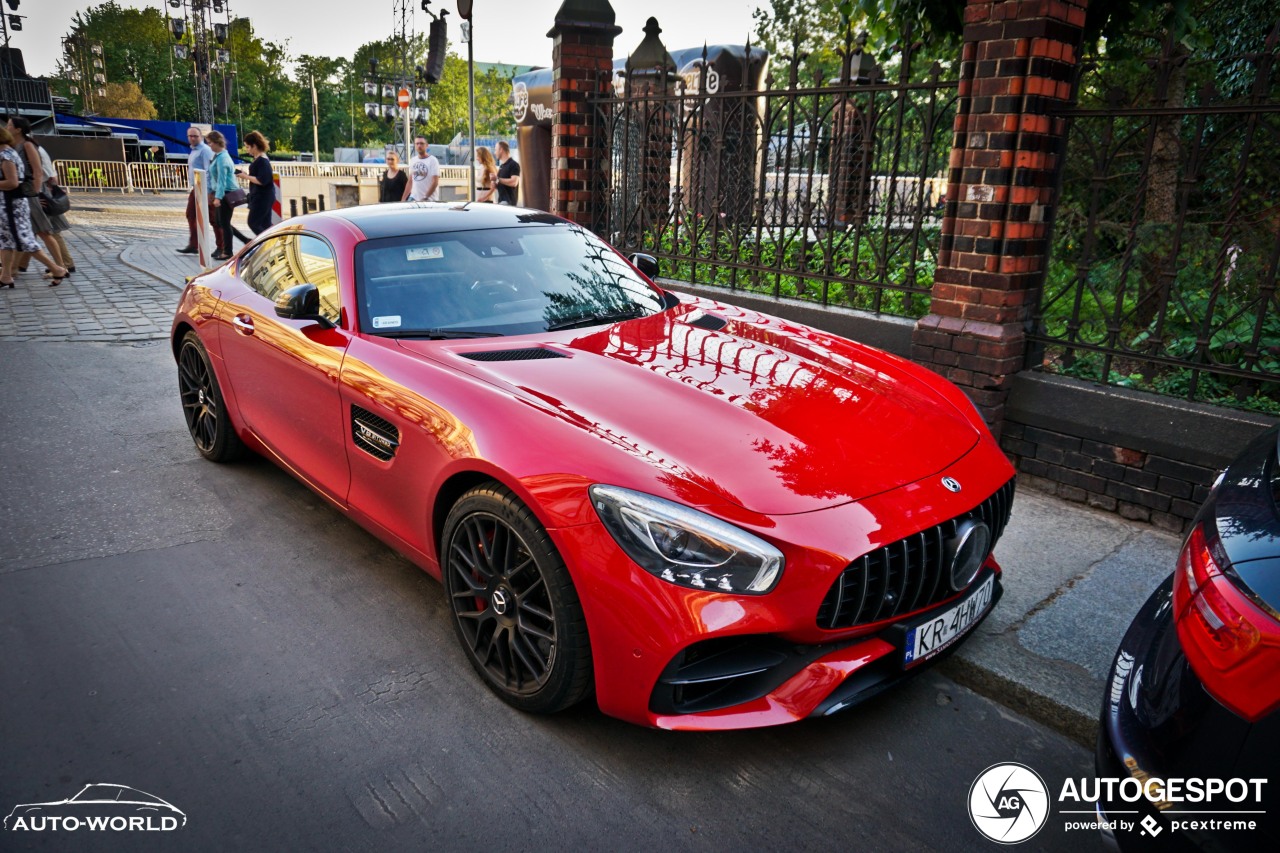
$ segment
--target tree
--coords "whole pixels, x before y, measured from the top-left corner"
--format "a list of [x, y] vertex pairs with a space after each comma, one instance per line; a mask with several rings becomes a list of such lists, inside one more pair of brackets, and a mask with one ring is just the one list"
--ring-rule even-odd
[[[103, 49], [101, 54], [85, 53], [89, 66], [83, 69], [72, 67], [65, 56], [58, 66], [58, 80], [54, 86], [71, 99], [79, 110], [84, 111], [84, 89], [98, 89], [91, 79], [80, 79], [81, 72], [103, 73], [108, 83], [132, 82], [151, 104], [170, 106], [166, 113], [173, 113], [174, 103], [170, 88], [171, 56], [171, 40], [163, 18], [157, 8], [139, 9], [123, 8], [113, 0], [74, 14], [67, 40], [79, 39], [83, 45], [99, 43]], [[181, 105], [190, 113], [194, 104], [187, 86], [188, 100]], [[79, 96], [69, 95], [72, 84], [82, 89]], [[92, 68], [92, 60], [101, 60], [103, 69]], [[100, 112], [111, 113], [95, 103]]]
[[256, 129], [269, 139], [274, 146], [288, 148], [300, 111], [300, 94], [294, 83], [289, 80], [287, 68], [290, 61], [286, 44], [262, 40], [255, 32], [248, 18], [233, 19], [229, 30], [227, 49], [231, 52], [234, 83], [232, 103], [228, 112], [243, 133]]
[[155, 105], [142, 92], [137, 84], [131, 81], [123, 83], [106, 83], [104, 95], [98, 98], [96, 105], [99, 112], [104, 115], [113, 117], [148, 120], [157, 118], [157, 111]]

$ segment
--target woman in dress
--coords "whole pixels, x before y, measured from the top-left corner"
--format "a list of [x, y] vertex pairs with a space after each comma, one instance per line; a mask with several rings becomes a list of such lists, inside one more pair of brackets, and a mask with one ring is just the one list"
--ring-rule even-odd
[[248, 227], [257, 235], [268, 229], [272, 223], [272, 211], [275, 193], [272, 167], [267, 155], [269, 143], [261, 133], [255, 130], [246, 135], [245, 140], [246, 147], [253, 158], [248, 171], [249, 192], [247, 204], [248, 208]]
[[407, 172], [399, 168], [399, 161], [398, 154], [392, 150], [386, 153], [386, 169], [379, 180], [380, 192], [380, 203], [398, 202], [402, 200], [408, 178]]
[[[7, 128], [13, 140], [12, 146], [19, 155], [20, 167], [20, 180], [30, 180], [37, 195], [43, 188], [47, 177], [42, 166], [39, 146], [29, 139], [31, 125], [27, 117], [15, 116], [8, 119]], [[33, 231], [44, 243], [55, 264], [60, 267], [65, 263], [60, 254], [58, 244], [54, 237], [55, 229], [41, 206], [38, 195], [29, 199], [28, 210]], [[26, 258], [18, 258], [18, 271], [25, 271], [27, 264]]]
[[240, 188], [236, 178], [234, 165], [226, 148], [225, 137], [218, 131], [212, 130], [204, 137], [215, 155], [208, 171], [209, 179], [210, 203], [215, 212], [216, 220], [217, 250], [211, 259], [222, 261], [231, 259], [233, 244], [233, 235], [245, 243], [249, 243], [249, 239], [235, 230], [232, 225], [233, 205], [223, 202], [226, 194]]
[[0, 287], [14, 288], [13, 278], [19, 253], [28, 252], [51, 272], [50, 286], [57, 286], [66, 276], [66, 269], [53, 260], [41, 250], [32, 227], [29, 200], [21, 194], [19, 188], [22, 178], [20, 154], [13, 148], [14, 138], [6, 128], [0, 127], [0, 192], [3, 196], [3, 208], [0, 212]]
[[481, 168], [480, 182], [477, 188], [477, 201], [497, 203], [497, 187], [498, 169], [494, 157], [488, 148], [480, 146], [477, 150], [477, 159]]

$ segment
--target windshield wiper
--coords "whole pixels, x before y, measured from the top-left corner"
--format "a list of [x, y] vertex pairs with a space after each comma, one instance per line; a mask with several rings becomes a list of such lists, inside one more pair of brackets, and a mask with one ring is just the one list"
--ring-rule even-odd
[[643, 315], [644, 309], [638, 305], [630, 308], [612, 312], [605, 312], [585, 314], [548, 324], [546, 328], [547, 332], [595, 325], [636, 318]]
[[429, 329], [425, 330], [402, 330], [386, 332], [377, 332], [379, 336], [390, 338], [417, 338], [433, 340], [496, 337], [502, 337], [502, 333], [486, 331], [470, 330], [438, 329]]

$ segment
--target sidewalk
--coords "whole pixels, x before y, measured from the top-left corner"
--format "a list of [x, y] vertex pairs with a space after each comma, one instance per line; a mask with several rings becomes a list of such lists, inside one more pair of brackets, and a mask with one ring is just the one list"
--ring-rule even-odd
[[[1121, 636], [1145, 599], [1173, 568], [1180, 540], [1158, 529], [1021, 487], [1014, 503], [1012, 520], [995, 553], [1004, 569], [1004, 597], [976, 633], [941, 667], [944, 674], [1091, 747], [1104, 691], [1104, 679]], [[117, 237], [78, 228], [72, 246], [80, 269], [97, 270], [104, 281], [131, 281], [129, 293], [161, 295], [158, 301], [147, 295], [149, 310], [139, 312], [141, 337], [130, 339], [131, 331], [115, 333], [118, 340], [164, 338], [178, 290], [199, 267], [192, 257], [175, 253], [185, 243], [184, 196], [76, 195], [77, 209], [89, 217], [97, 210], [109, 215]], [[119, 292], [107, 305], [89, 308], [83, 322], [87, 329], [98, 319], [111, 320], [119, 331], [122, 317], [112, 316]], [[53, 339], [112, 340], [83, 333]], [[76, 273], [76, 290], [84, 290], [88, 277]], [[52, 303], [54, 296], [37, 292], [35, 296]], [[0, 339], [6, 336], [5, 320], [0, 319]]]

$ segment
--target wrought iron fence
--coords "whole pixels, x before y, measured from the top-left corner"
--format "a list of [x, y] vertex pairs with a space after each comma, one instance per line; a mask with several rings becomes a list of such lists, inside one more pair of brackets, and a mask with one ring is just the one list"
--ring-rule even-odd
[[[663, 274], [674, 279], [785, 296], [903, 316], [926, 314], [935, 267], [957, 95], [957, 81], [943, 79], [943, 69], [936, 62], [922, 80], [913, 80], [911, 53], [895, 55], [897, 82], [887, 82], [862, 47], [846, 42], [846, 72], [832, 84], [799, 85], [799, 58], [787, 62], [785, 87], [770, 74], [764, 91], [716, 91], [713, 68], [704, 59], [698, 72], [680, 76], [661, 70], [628, 72], [624, 89], [594, 103], [604, 121], [612, 168], [597, 171], [609, 201], [608, 236], [620, 249], [652, 253], [662, 261]], [[763, 52], [746, 48], [743, 63], [764, 62]], [[875, 75], [858, 76], [870, 65]]]
[[1192, 56], [1171, 39], [1156, 58], [1082, 63], [1075, 104], [1067, 113], [1070, 129], [1050, 263], [1031, 335], [1030, 366], [1109, 383], [1139, 387], [1175, 396], [1280, 413], [1280, 300], [1276, 291], [1280, 255], [1280, 82], [1275, 77], [1279, 21], [1256, 53], [1217, 57]]

